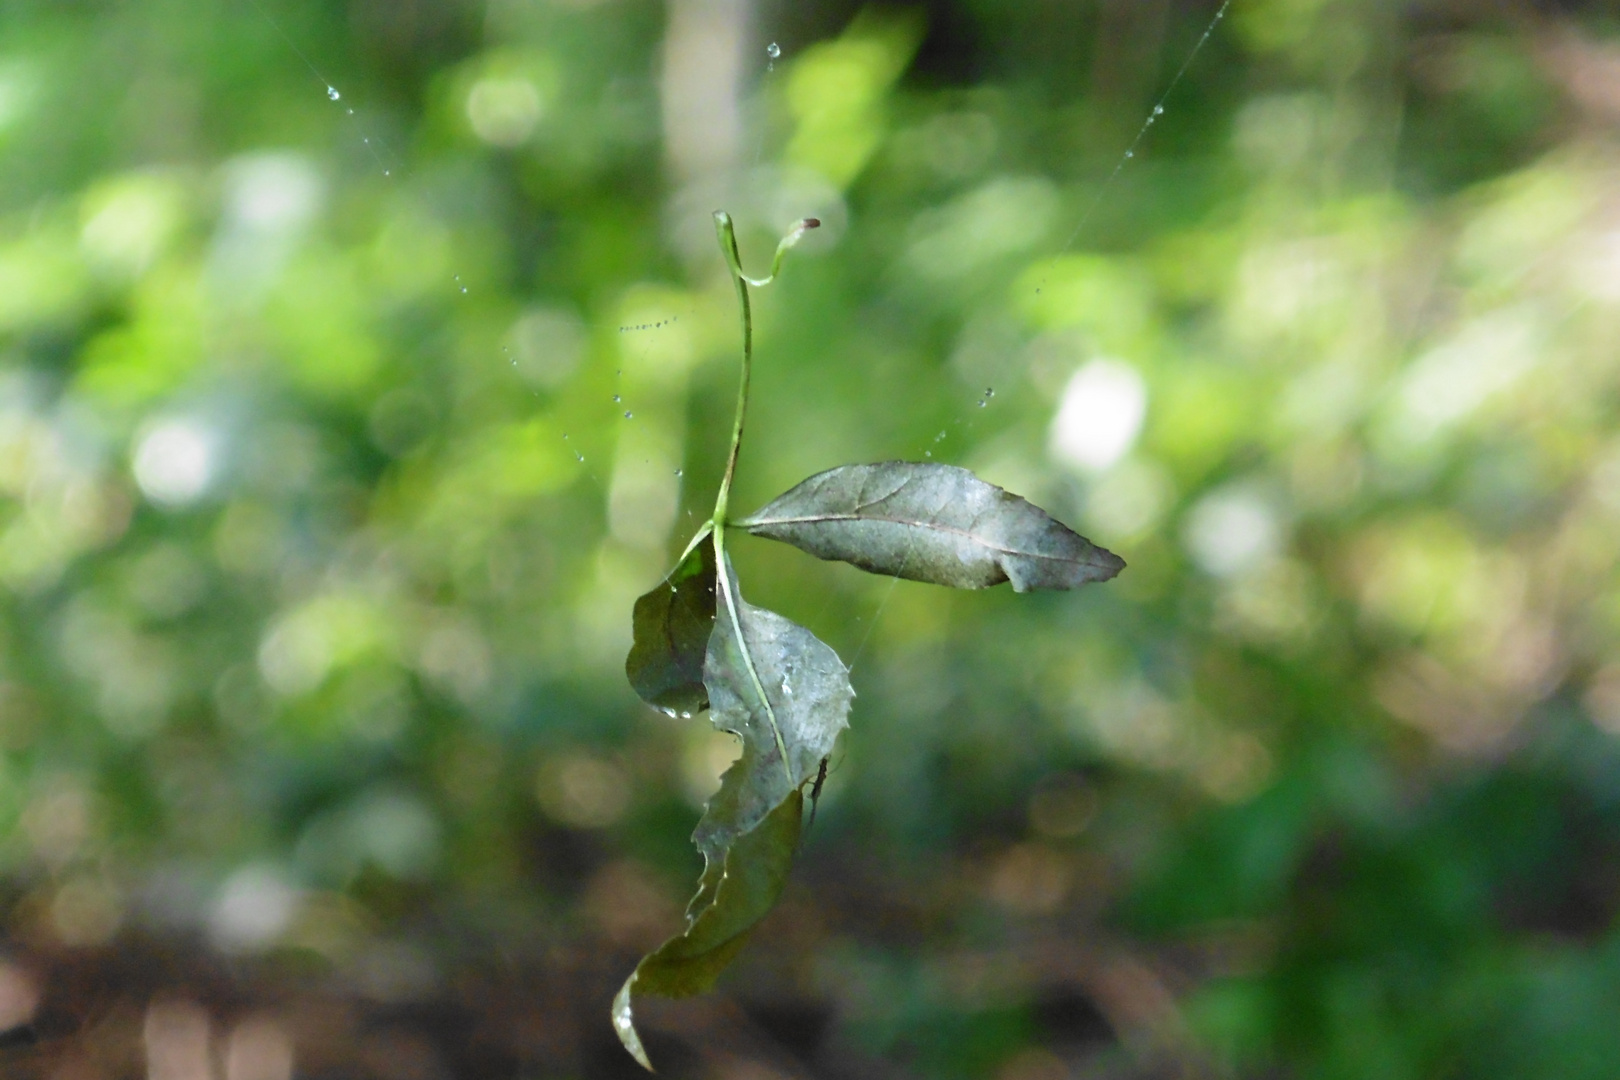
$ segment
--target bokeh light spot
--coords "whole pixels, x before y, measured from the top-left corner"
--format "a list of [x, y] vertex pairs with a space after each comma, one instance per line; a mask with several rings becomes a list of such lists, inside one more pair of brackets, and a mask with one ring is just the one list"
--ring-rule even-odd
[[542, 101], [539, 91], [531, 81], [521, 77], [488, 76], [475, 83], [467, 96], [466, 111], [470, 126], [479, 138], [493, 145], [505, 148], [516, 147], [528, 139], [542, 115]]
[[591, 756], [576, 754], [548, 762], [541, 771], [535, 792], [542, 808], [549, 816], [560, 823], [582, 829], [604, 828], [617, 822], [629, 808], [629, 780], [617, 765]]
[[1183, 539], [1190, 554], [1202, 569], [1217, 577], [1232, 576], [1254, 567], [1277, 551], [1281, 543], [1281, 525], [1271, 504], [1257, 492], [1241, 487], [1218, 489], [1204, 496], [1188, 513], [1183, 531]]
[[249, 865], [236, 871], [225, 881], [211, 915], [209, 926], [211, 938], [218, 947], [227, 952], [257, 951], [273, 943], [284, 933], [296, 914], [301, 901], [301, 894], [280, 871], [265, 865]]
[[1083, 365], [1068, 381], [1051, 428], [1050, 447], [1055, 459], [1085, 471], [1102, 472], [1118, 462], [1132, 447], [1142, 427], [1148, 401], [1147, 385], [1134, 368], [1118, 360], [1098, 359]]
[[231, 1032], [225, 1050], [225, 1080], [292, 1080], [295, 1060], [293, 1043], [283, 1026], [271, 1017], [255, 1016], [241, 1021]]
[[209, 429], [192, 420], [174, 419], [158, 422], [137, 441], [133, 459], [133, 471], [137, 483], [149, 500], [166, 507], [180, 507], [196, 501], [206, 492], [214, 476], [216, 461], [215, 437]]

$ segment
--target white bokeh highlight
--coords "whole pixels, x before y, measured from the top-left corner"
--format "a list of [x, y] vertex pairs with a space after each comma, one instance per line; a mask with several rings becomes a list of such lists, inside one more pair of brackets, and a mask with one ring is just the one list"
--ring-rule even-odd
[[1201, 569], [1215, 577], [1234, 577], [1257, 567], [1279, 552], [1282, 540], [1282, 525], [1276, 509], [1260, 492], [1245, 487], [1228, 487], [1211, 492], [1196, 503], [1188, 513], [1184, 523], [1183, 540], [1188, 552]]
[[152, 502], [167, 507], [180, 507], [193, 502], [206, 493], [215, 476], [217, 453], [216, 438], [211, 430], [195, 421], [184, 419], [169, 419], [154, 424], [138, 440], [134, 450], [132, 466], [135, 479], [143, 494]]
[[323, 198], [323, 183], [313, 164], [297, 153], [254, 153], [235, 159], [225, 166], [225, 220], [227, 229], [241, 229], [260, 235], [294, 232], [303, 228], [318, 212]]
[[1057, 414], [1052, 422], [1049, 441], [1050, 452], [1055, 460], [1086, 472], [1104, 472], [1124, 457], [1135, 443], [1145, 418], [1148, 398], [1146, 383], [1134, 368], [1116, 359], [1096, 359], [1078, 369], [1065, 386]]
[[209, 918], [209, 934], [215, 945], [227, 952], [245, 952], [258, 951], [274, 943], [289, 927], [302, 905], [303, 895], [282, 873], [269, 865], [249, 865], [238, 870], [225, 881]]

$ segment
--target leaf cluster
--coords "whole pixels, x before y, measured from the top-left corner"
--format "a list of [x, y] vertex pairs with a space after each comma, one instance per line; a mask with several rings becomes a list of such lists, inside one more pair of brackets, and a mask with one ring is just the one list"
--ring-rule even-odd
[[672, 716], [689, 717], [707, 708], [714, 727], [739, 737], [743, 749], [705, 809], [693, 838], [706, 863], [696, 893], [688, 905], [685, 929], [642, 960], [613, 1000], [613, 1023], [621, 1042], [644, 1067], [652, 1068], [634, 1024], [632, 1006], [635, 993], [684, 996], [709, 990], [780, 896], [799, 844], [806, 784], [817, 796], [829, 756], [856, 696], [846, 667], [833, 650], [801, 625], [744, 600], [724, 541], [729, 525], [877, 574], [970, 590], [1010, 582], [1015, 590], [1066, 589], [1114, 577], [1126, 564], [1027, 501], [960, 468], [940, 463], [895, 461], [841, 466], [812, 476], [749, 516], [730, 523], [725, 512], [743, 427], [752, 354], [748, 287], [772, 280], [785, 252], [814, 220], [800, 224], [779, 246], [771, 276], [759, 282], [742, 275], [729, 217], [716, 215], [721, 244], [737, 282], [743, 321], [743, 372], [731, 452], [713, 516], [699, 531], [669, 575], [633, 605], [633, 645], [626, 662], [627, 677], [639, 697]]

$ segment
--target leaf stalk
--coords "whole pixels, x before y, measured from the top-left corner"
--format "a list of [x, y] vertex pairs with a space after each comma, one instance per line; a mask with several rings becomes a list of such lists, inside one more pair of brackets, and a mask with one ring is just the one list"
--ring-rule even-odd
[[714, 218], [718, 240], [732, 277], [738, 296], [742, 334], [743, 352], [737, 402], [727, 461], [710, 523], [715, 532], [717, 561], [722, 561], [723, 532], [726, 524], [729, 496], [735, 473], [746, 416], [753, 361], [752, 318], [749, 286], [762, 287], [774, 281], [787, 254], [809, 230], [820, 226], [817, 218], [804, 218], [782, 238], [775, 251], [769, 276], [759, 279], [750, 278], [743, 272], [733, 221], [726, 211], [715, 211]]
[[718, 240], [737, 291], [741, 323], [743, 351], [736, 410], [726, 465], [711, 518], [688, 548], [701, 541], [705, 532], [712, 532], [719, 588], [754, 690], [764, 706], [789, 784], [793, 782], [792, 768], [776, 715], [762, 684], [742, 631], [735, 592], [724, 550], [724, 542], [730, 492], [735, 473], [746, 417], [753, 361], [752, 316], [749, 286], [762, 287], [774, 281], [786, 254], [808, 230], [819, 227], [819, 219], [804, 218], [779, 242], [773, 258], [770, 274], [760, 279], [749, 278], [743, 271], [732, 218], [724, 211], [715, 211], [714, 218]]

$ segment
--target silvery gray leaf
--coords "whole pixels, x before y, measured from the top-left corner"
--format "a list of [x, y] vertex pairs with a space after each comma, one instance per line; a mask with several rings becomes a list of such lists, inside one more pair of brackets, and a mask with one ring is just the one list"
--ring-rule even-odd
[[966, 469], [943, 464], [893, 461], [837, 467], [809, 478], [739, 523], [754, 534], [784, 541], [823, 559], [843, 561], [874, 573], [961, 588], [984, 588], [1009, 580], [1015, 590], [1066, 589], [1114, 577], [1125, 566], [1123, 559], [1083, 538], [1024, 499], [980, 479]]
[[717, 863], [734, 838], [747, 832], [816, 774], [821, 761], [830, 754], [837, 736], [845, 728], [854, 693], [847, 670], [835, 652], [806, 629], [777, 614], [743, 601], [728, 556], [724, 572], [719, 576], [715, 621], [703, 669], [713, 724], [742, 738], [743, 754], [723, 777], [721, 788], [709, 802], [693, 838], [711, 864]]

